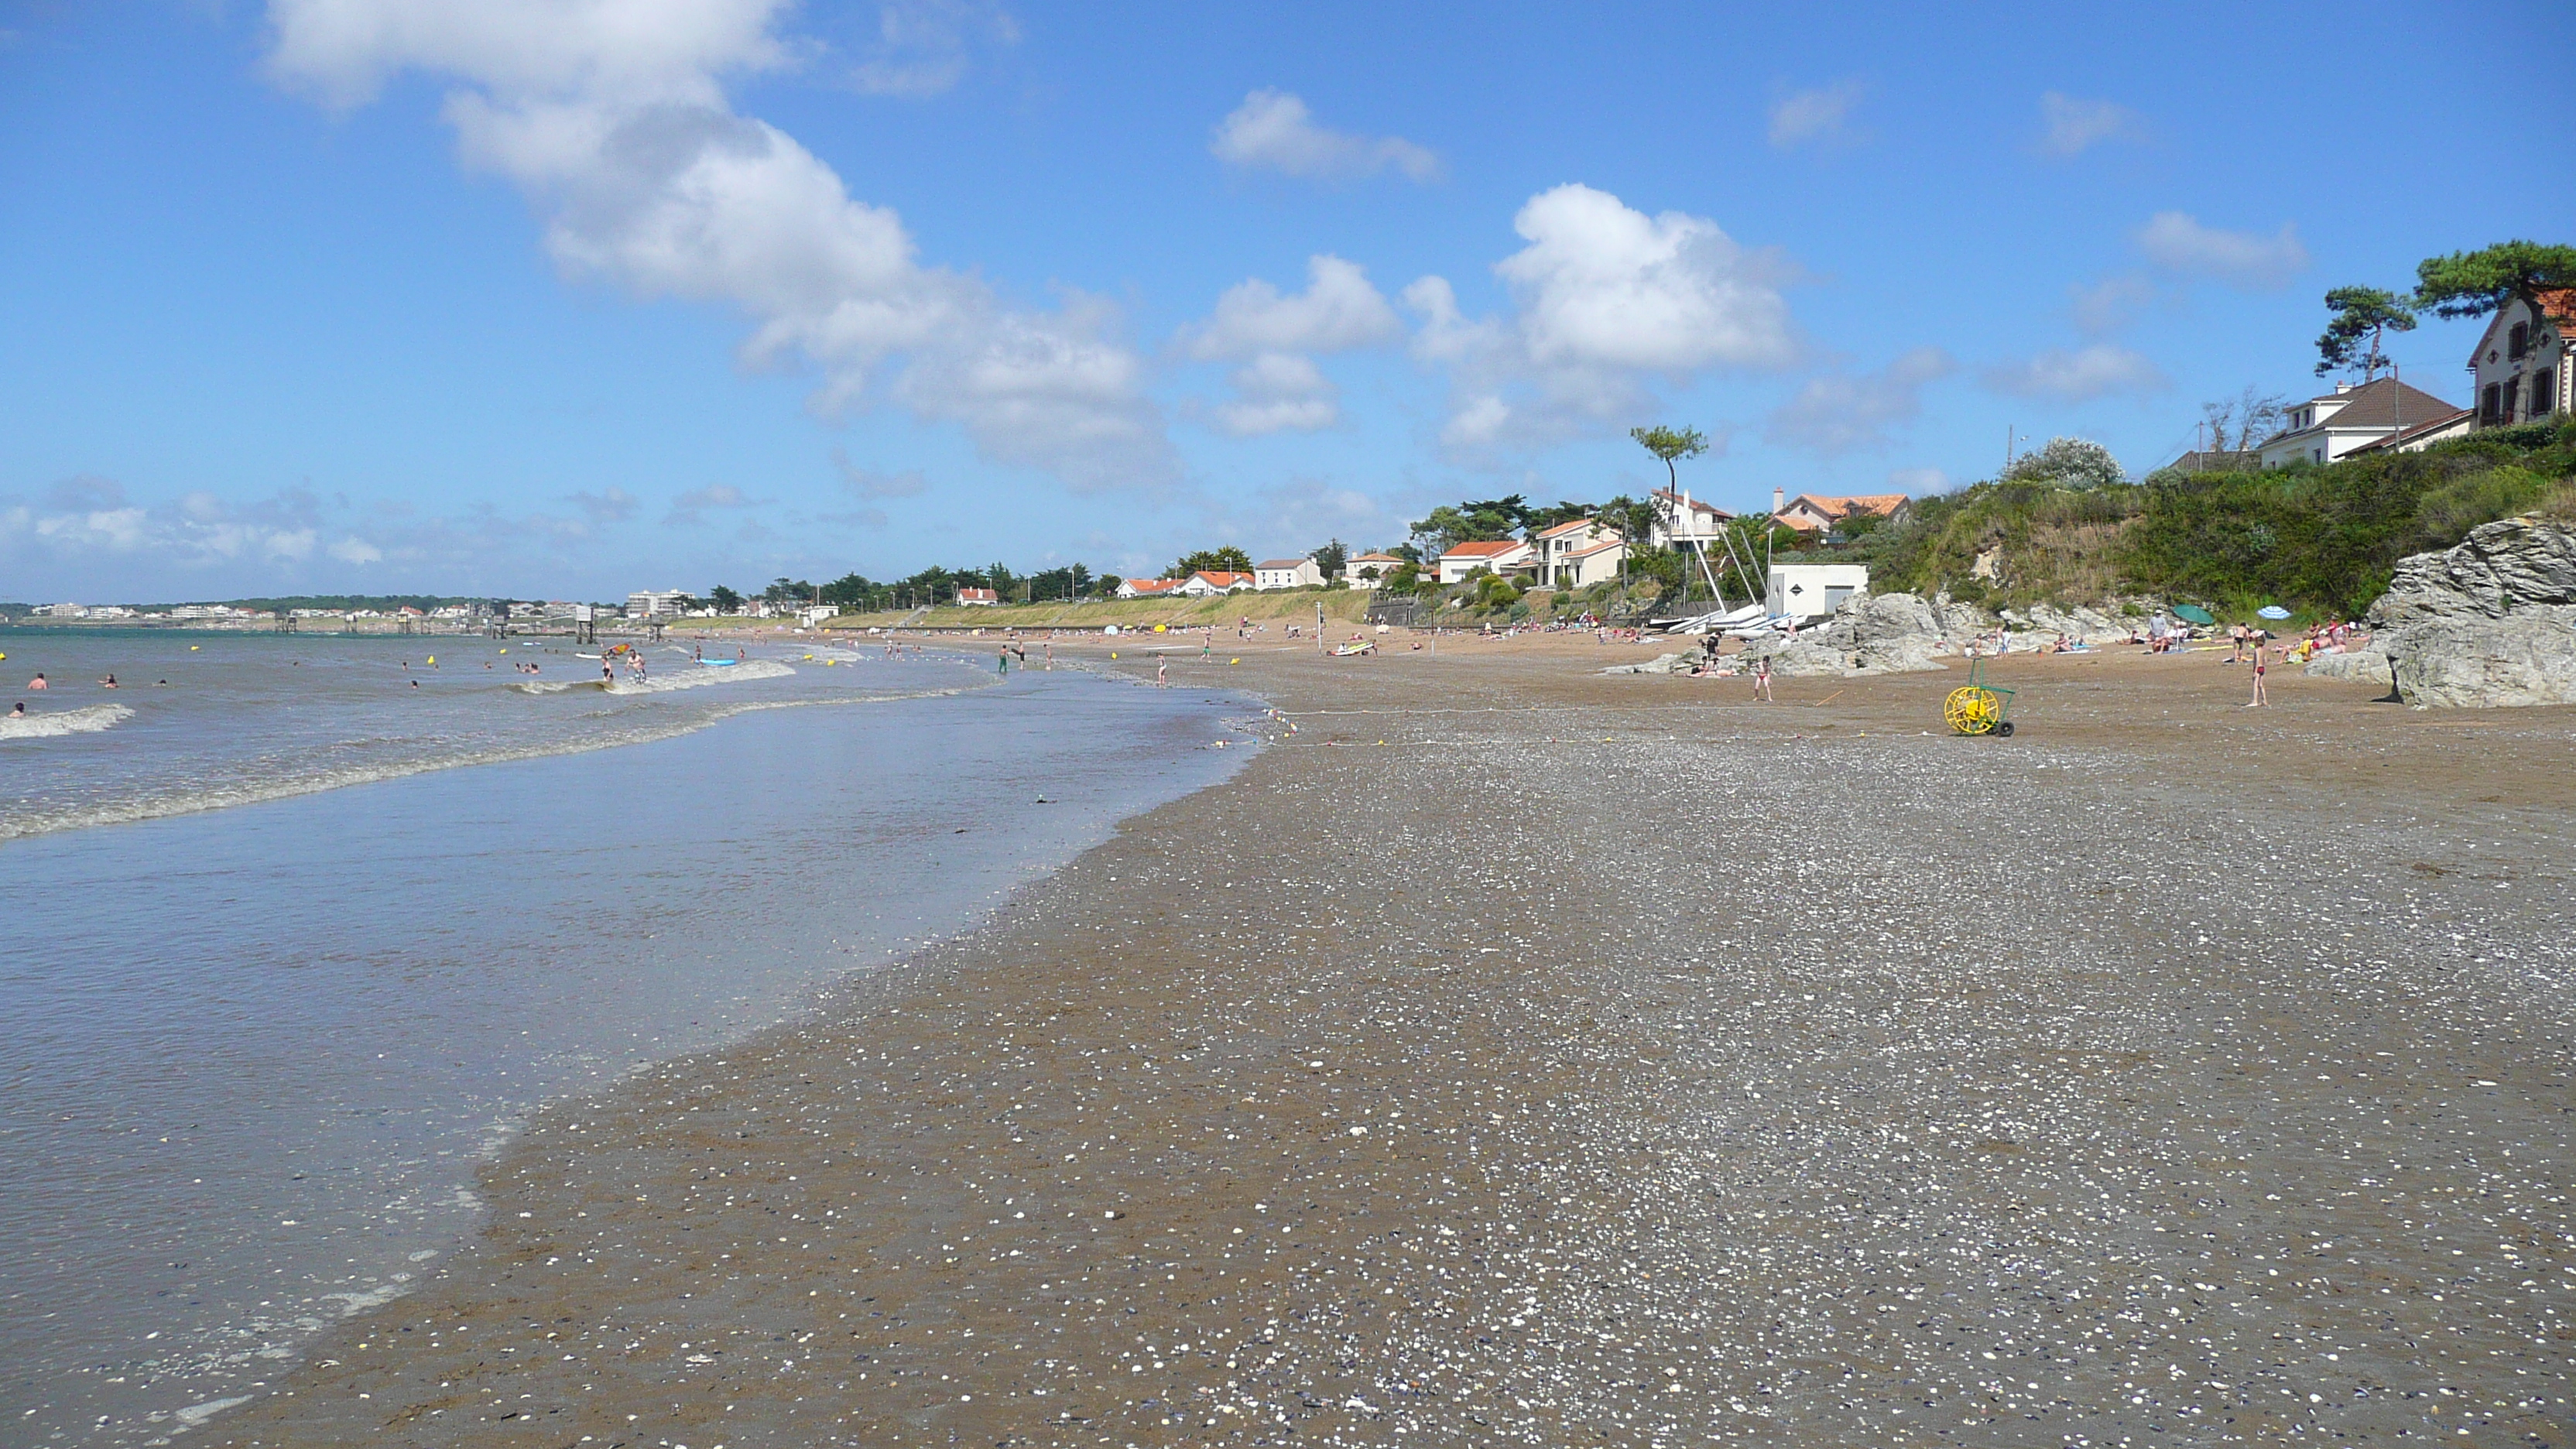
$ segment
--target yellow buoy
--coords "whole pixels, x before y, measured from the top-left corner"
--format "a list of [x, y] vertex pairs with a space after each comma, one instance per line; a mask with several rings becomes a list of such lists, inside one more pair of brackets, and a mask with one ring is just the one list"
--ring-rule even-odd
[[197, 652], [201, 646], [191, 645], [189, 647], [191, 652]]

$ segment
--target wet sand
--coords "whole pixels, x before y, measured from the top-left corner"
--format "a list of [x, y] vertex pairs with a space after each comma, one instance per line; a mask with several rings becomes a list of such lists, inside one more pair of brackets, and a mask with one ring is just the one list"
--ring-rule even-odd
[[2273, 709], [2241, 709], [2243, 676], [2209, 656], [2007, 659], [2021, 733], [2011, 741], [1948, 737], [1937, 704], [1963, 674], [1779, 682], [1779, 705], [1751, 705], [1744, 682], [1595, 674], [1658, 651], [1555, 638], [1337, 661], [1223, 639], [1212, 668], [1170, 647], [1177, 687], [1253, 689], [1298, 722], [1235, 780], [1139, 818], [983, 931], [855, 986], [822, 1018], [546, 1112], [486, 1175], [494, 1226], [420, 1292], [348, 1327], [205, 1438], [241, 1444], [1861, 1444], [2576, 1443], [2576, 1212], [2570, 1212], [2570, 877], [2576, 710], [2429, 714], [2369, 703], [2371, 689], [2275, 675]]

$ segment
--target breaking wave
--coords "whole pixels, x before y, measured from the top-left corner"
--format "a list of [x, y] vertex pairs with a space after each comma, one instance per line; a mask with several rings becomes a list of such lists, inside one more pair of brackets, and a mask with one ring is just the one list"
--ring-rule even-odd
[[620, 679], [601, 686], [609, 693], [623, 695], [667, 692], [738, 681], [793, 676], [797, 671], [784, 663], [763, 659], [723, 665], [697, 664], [684, 672], [649, 678], [642, 684]]
[[0, 717], [0, 740], [46, 738], [104, 731], [133, 715], [132, 709], [122, 705], [102, 704], [53, 713]]

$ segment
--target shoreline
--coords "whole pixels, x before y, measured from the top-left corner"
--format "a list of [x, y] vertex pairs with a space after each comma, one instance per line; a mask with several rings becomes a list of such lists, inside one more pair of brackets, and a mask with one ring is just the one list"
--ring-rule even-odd
[[[2565, 1010], [2487, 960], [2564, 973], [2546, 901], [2499, 912], [2487, 868], [2543, 879], [2564, 836], [2564, 776], [2508, 802], [2459, 788], [2512, 761], [2564, 759], [2565, 710], [2476, 722], [2354, 714], [2364, 690], [2276, 682], [2287, 709], [2229, 714], [2177, 670], [2058, 671], [2037, 727], [2007, 745], [1904, 730], [1956, 675], [1788, 682], [1768, 712], [1699, 681], [1575, 673], [1605, 650], [1451, 647], [1431, 697], [1428, 660], [1257, 656], [1217, 677], [1309, 723], [1222, 782], [1147, 813], [1020, 896], [1016, 914], [880, 972], [819, 1017], [542, 1112], [484, 1177], [494, 1226], [415, 1295], [335, 1332], [278, 1393], [208, 1426], [221, 1442], [949, 1442], [1388, 1442], [1394, 1430], [1506, 1442], [1650, 1442], [1669, 1433], [1773, 1442], [1938, 1442], [1972, 1410], [1980, 1443], [2151, 1432], [2260, 1437], [2298, 1425], [2419, 1433], [2433, 1382], [2493, 1389], [2494, 1364], [2405, 1348], [2377, 1323], [2525, 1346], [2553, 1331], [2496, 1273], [2562, 1250], [2480, 1229], [2437, 1189], [2393, 1203], [2311, 1148], [2324, 1120], [2393, 1160], [2458, 1159], [2461, 1129], [2378, 1128], [2436, 1087], [2378, 1073], [2367, 1121], [2304, 1066], [2324, 1049], [2504, 1083], [2444, 1110], [2521, 1143], [2506, 1189], [2529, 1194], [2567, 1173]], [[2197, 920], [2195, 904], [2301, 846], [2330, 853], [2342, 885], [2407, 916], [2403, 939], [2350, 946], [2340, 922]], [[1675, 800], [1652, 783], [1679, 761], [1694, 777], [1779, 783], [1803, 814], [1876, 828], [1829, 869], [1815, 845], [1748, 830], [1726, 791]], [[2366, 1237], [2370, 1303], [2268, 1277], [2319, 1223]], [[2461, 837], [2406, 863], [2372, 853], [2435, 816], [2521, 836], [2482, 861]], [[2291, 1373], [2254, 1362], [2274, 1332], [2324, 1316], [2345, 1350]], [[2194, 729], [2275, 768], [2235, 791], [2206, 782]], [[2362, 811], [2295, 783], [2326, 760], [2382, 793]], [[2472, 1286], [2399, 1213], [2478, 1253]], [[2552, 1423], [2550, 1407], [2485, 1402], [2491, 1429]], [[2028, 1403], [1987, 1354], [2063, 1379]], [[2431, 1027], [2384, 1004], [2432, 992], [2459, 1016]], [[2431, 919], [2484, 923], [2486, 956], [2444, 943]], [[2291, 1411], [2264, 1385], [2292, 1376], [2336, 1393]], [[2195, 1370], [2128, 1389], [2149, 1355]], [[2172, 1327], [2128, 1324], [2137, 1303], [2177, 1308]], [[2484, 757], [2438, 748], [2468, 727]]]

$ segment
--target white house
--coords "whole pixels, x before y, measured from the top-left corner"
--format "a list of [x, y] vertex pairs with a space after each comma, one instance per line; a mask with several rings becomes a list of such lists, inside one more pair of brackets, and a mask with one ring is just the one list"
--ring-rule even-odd
[[1774, 564], [1768, 571], [1765, 610], [1771, 615], [1787, 615], [1801, 622], [1830, 615], [1848, 598], [1868, 591], [1868, 574], [1865, 564]]
[[2520, 298], [2509, 299], [2493, 316], [2468, 364], [2475, 377], [2476, 427], [2500, 426], [2563, 415], [2576, 405], [2576, 293], [2576, 287], [2538, 290], [2535, 305]]
[[1199, 570], [1178, 583], [1178, 593], [1190, 597], [1211, 597], [1253, 587], [1255, 575], [1246, 572], [1219, 570]]
[[989, 588], [961, 587], [958, 591], [957, 605], [963, 607], [990, 607], [999, 605], [998, 591]]
[[1528, 544], [1515, 540], [1464, 542], [1441, 554], [1438, 560], [1438, 581], [1444, 585], [1458, 583], [1479, 568], [1500, 574], [1535, 563], [1535, 552]]
[[2283, 431], [2258, 446], [2263, 468], [2278, 468], [2294, 462], [2330, 463], [2404, 433], [2401, 445], [2410, 450], [2468, 431], [2473, 414], [2392, 377], [2359, 384], [2338, 383], [2334, 393], [2318, 396], [2287, 410]]
[[1672, 547], [1677, 543], [1694, 546], [1717, 538], [1735, 515], [1703, 500], [1692, 499], [1687, 493], [1666, 489], [1654, 491], [1651, 496], [1655, 509], [1650, 541], [1656, 547]]
[[1163, 598], [1177, 596], [1182, 587], [1182, 581], [1176, 580], [1135, 578], [1124, 578], [1115, 593], [1119, 599], [1149, 598]]
[[1356, 589], [1376, 589], [1387, 576], [1406, 563], [1401, 557], [1382, 552], [1369, 552], [1347, 560], [1344, 577], [1350, 587]]
[[1321, 568], [1312, 557], [1263, 561], [1254, 568], [1255, 588], [1261, 591], [1321, 586], [1324, 580]]
[[1535, 542], [1538, 583], [1551, 588], [1579, 588], [1616, 577], [1629, 552], [1622, 534], [1596, 519], [1586, 518], [1559, 523], [1536, 534]]

